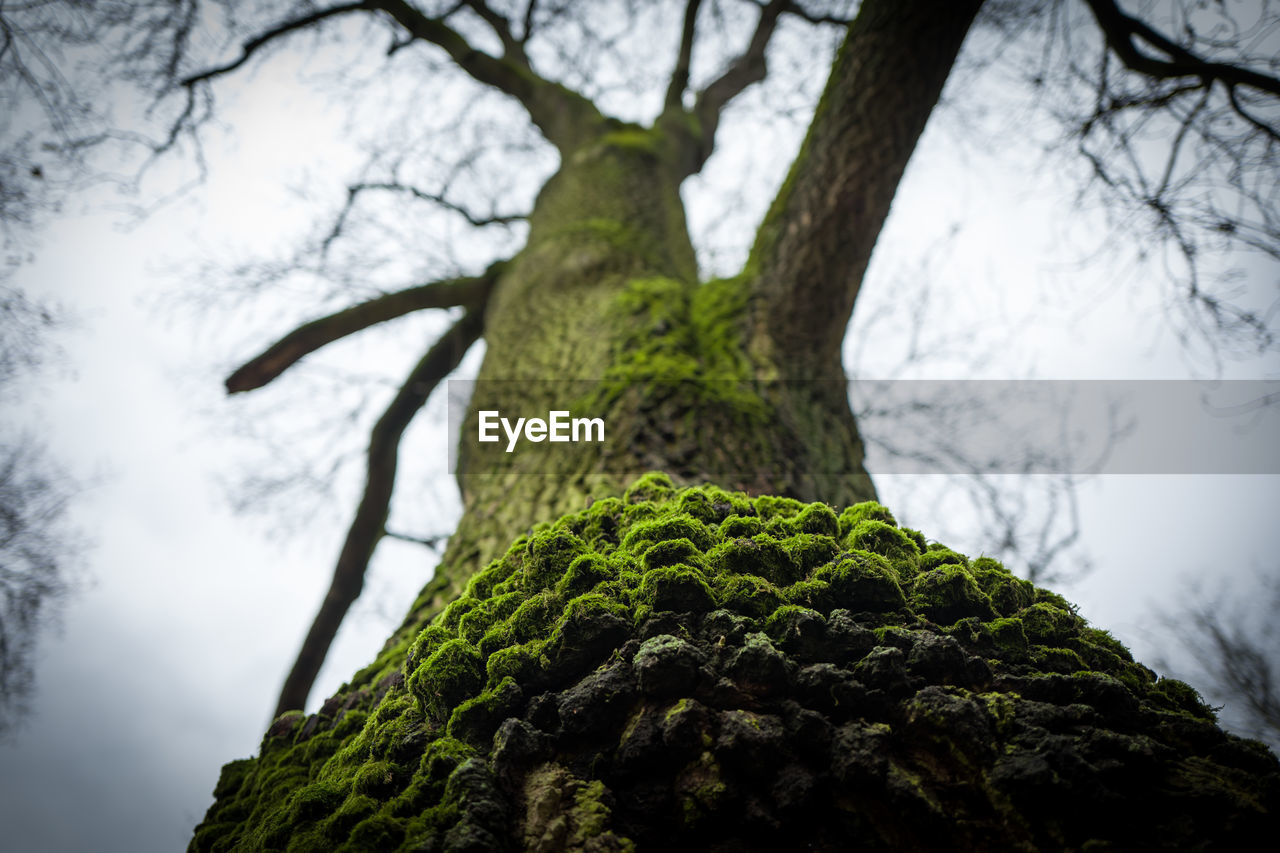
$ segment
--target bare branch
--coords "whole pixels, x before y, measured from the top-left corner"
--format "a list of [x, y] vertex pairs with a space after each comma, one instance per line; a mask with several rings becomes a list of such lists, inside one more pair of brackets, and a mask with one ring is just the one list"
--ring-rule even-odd
[[790, 2], [783, 11], [788, 14], [792, 15], [812, 24], [822, 24], [840, 26], [846, 26], [851, 23], [853, 19], [830, 14], [821, 14], [807, 10], [799, 2]]
[[281, 37], [307, 28], [323, 20], [352, 12], [372, 10], [374, 4], [367, 2], [354, 2], [318, 10], [310, 14], [286, 21], [246, 41], [242, 46], [242, 55], [229, 63], [187, 77], [180, 81], [181, 86], [189, 89], [199, 83], [227, 74], [241, 67], [263, 47]]
[[367, 471], [364, 491], [337, 561], [331, 585], [302, 646], [293, 667], [282, 688], [275, 715], [303, 707], [339, 627], [350, 607], [360, 594], [369, 561], [379, 540], [383, 536], [393, 490], [400, 442], [406, 428], [437, 385], [456, 368], [468, 350], [481, 336], [483, 329], [482, 310], [471, 309], [435, 343], [413, 369], [372, 430], [367, 455]]
[[330, 343], [376, 324], [420, 310], [464, 305], [476, 311], [482, 308], [502, 267], [501, 263], [492, 266], [481, 276], [439, 281], [383, 295], [305, 324], [296, 329], [235, 371], [225, 382], [228, 393], [233, 394], [253, 390], [269, 383], [302, 358]]
[[780, 15], [788, 5], [788, 0], [772, 0], [761, 9], [757, 26], [745, 51], [735, 59], [720, 77], [715, 80], [699, 93], [694, 109], [694, 114], [701, 123], [704, 137], [709, 140], [713, 138], [722, 111], [726, 104], [751, 85], [764, 79], [767, 72], [766, 51]]
[[447, 540], [448, 536], [422, 537], [390, 530], [384, 528], [383, 535], [387, 538], [419, 545], [434, 550], [438, 550], [441, 545]]
[[[1197, 77], [1207, 82], [1219, 80], [1231, 87], [1242, 85], [1280, 96], [1280, 79], [1244, 67], [1210, 61], [1181, 46], [1143, 21], [1125, 14], [1113, 0], [1086, 0], [1103, 32], [1109, 46], [1130, 69], [1158, 78]], [[1138, 39], [1166, 56], [1162, 59], [1143, 52], [1134, 39]]]
[[483, 0], [465, 0], [465, 5], [473, 10], [488, 24], [498, 37], [503, 46], [504, 58], [514, 60], [524, 67], [529, 68], [529, 63], [521, 42], [515, 38], [510, 27], [510, 21], [504, 16], [496, 12]]
[[813, 123], [784, 185], [760, 227], [748, 264], [757, 296], [754, 332], [763, 348], [797, 377], [840, 371], [841, 344], [872, 251], [903, 173], [938, 99], [980, 3], [975, 0], [932, 0], [910, 17], [902, 15], [900, 6], [887, 0], [864, 0], [839, 52]]
[[683, 95], [688, 86], [698, 11], [702, 0], [688, 0], [686, 5], [681, 38], [677, 59], [665, 97], [665, 108], [681, 108]]
[[537, 0], [529, 0], [523, 19], [520, 41], [522, 46], [528, 42], [533, 32], [533, 26], [535, 13], [538, 5]]
[[431, 18], [404, 0], [371, 0], [371, 4], [387, 13], [414, 38], [434, 44], [443, 49], [463, 71], [479, 82], [493, 87], [515, 98], [525, 107], [533, 121], [552, 143], [564, 150], [575, 148], [583, 139], [585, 132], [600, 120], [599, 113], [590, 101], [562, 86], [554, 85], [536, 74], [520, 57], [524, 56], [522, 47], [516, 57], [497, 58], [478, 50], [442, 19]]
[[460, 215], [472, 226], [481, 227], [497, 224], [507, 225], [526, 220], [528, 214], [496, 214], [488, 216], [477, 216], [466, 208], [447, 200], [442, 193], [430, 193], [413, 186], [396, 181], [381, 181], [379, 182], [362, 182], [348, 186], [348, 196], [332, 228], [321, 244], [321, 253], [325, 252], [342, 231], [359, 195], [365, 191], [376, 190], [406, 193], [419, 200], [431, 202]]

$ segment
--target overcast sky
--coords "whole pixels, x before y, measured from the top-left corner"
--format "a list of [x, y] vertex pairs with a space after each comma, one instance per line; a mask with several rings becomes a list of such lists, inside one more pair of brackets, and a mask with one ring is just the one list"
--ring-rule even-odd
[[[271, 519], [234, 516], [222, 485], [256, 463], [252, 446], [232, 435], [234, 403], [223, 400], [221, 382], [238, 330], [156, 305], [158, 298], [194, 286], [191, 258], [223, 246], [267, 246], [297, 231], [295, 217], [307, 211], [279, 178], [297, 176], [299, 150], [347, 163], [340, 124], [321, 98], [301, 92], [284, 73], [260, 73], [228, 108], [232, 133], [211, 140], [212, 182], [127, 233], [115, 228], [119, 215], [72, 210], [46, 233], [38, 258], [18, 274], [16, 284], [71, 308], [76, 322], [58, 335], [67, 368], [35, 393], [21, 416], [42, 422], [53, 450], [90, 484], [74, 503], [74, 519], [90, 540], [83, 581], [62, 612], [61, 628], [42, 637], [32, 714], [10, 743], [0, 744], [0, 824], [9, 850], [163, 851], [182, 847], [208, 805], [221, 763], [253, 754], [283, 676], [324, 591], [341, 536], [341, 505], [292, 522], [303, 534], [270, 539]], [[863, 295], [869, 306], [907, 284], [916, 259], [931, 259], [927, 273], [948, 283], [953, 299], [931, 328], [955, 336], [1000, 317], [1012, 344], [977, 374], [985, 378], [1170, 379], [1202, 374], [1162, 327], [1162, 292], [1112, 291], [1107, 270], [1066, 267], [1061, 242], [1072, 188], [1025, 179], [1030, 153], [989, 157], [954, 150], [950, 133], [931, 129], [899, 195]], [[1169, 652], [1152, 615], [1192, 576], [1219, 590], [1246, 583], [1250, 572], [1276, 569], [1280, 476], [1182, 476], [1153, 474], [1093, 476], [1080, 486], [1081, 526], [1094, 570], [1064, 590], [1091, 622], [1111, 630], [1147, 660]], [[312, 695], [314, 706], [370, 659], [432, 569], [433, 556], [422, 548], [385, 541], [375, 558], [370, 592], [348, 621]], [[396, 517], [422, 534], [448, 531], [457, 513], [443, 433], [443, 400], [435, 399], [414, 428]], [[390, 340], [344, 351], [393, 376], [419, 354], [404, 341], [428, 337], [444, 320], [432, 316], [404, 323]], [[282, 298], [254, 317], [255, 325], [283, 333], [296, 315]], [[877, 482], [886, 504], [919, 488], [919, 478], [886, 475]], [[935, 536], [953, 522], [916, 505], [904, 521]], [[1277, 378], [1280, 364], [1275, 358], [1232, 367], [1236, 378]], [[943, 363], [923, 375], [968, 376], [965, 365]], [[745, 133], [742, 125], [727, 121], [723, 133]], [[352, 499], [350, 483], [342, 481], [338, 498]], [[982, 544], [959, 541], [955, 546], [975, 552]], [[745, 166], [717, 166], [749, 176]]]

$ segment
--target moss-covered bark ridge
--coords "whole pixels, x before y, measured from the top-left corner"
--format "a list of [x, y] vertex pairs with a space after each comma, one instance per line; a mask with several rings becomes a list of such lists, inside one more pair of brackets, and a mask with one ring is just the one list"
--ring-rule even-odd
[[644, 850], [675, 840], [713, 850], [818, 849], [1215, 849], [1239, 846], [1275, 824], [1280, 808], [1280, 762], [1263, 746], [1225, 734], [1191, 687], [1155, 676], [1106, 632], [1089, 626], [1062, 597], [1018, 579], [993, 559], [966, 557], [899, 526], [890, 511], [873, 501], [843, 508], [706, 487], [676, 490], [665, 475], [646, 475], [625, 492], [536, 528], [469, 581], [465, 592], [414, 637], [388, 649], [313, 715], [282, 715], [264, 737], [259, 757], [227, 764], [192, 850]]

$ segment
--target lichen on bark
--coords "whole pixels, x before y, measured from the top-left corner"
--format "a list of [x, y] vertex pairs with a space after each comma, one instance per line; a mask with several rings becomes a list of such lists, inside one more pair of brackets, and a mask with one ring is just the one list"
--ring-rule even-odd
[[846, 508], [704, 487], [677, 490], [665, 475], [647, 475], [624, 492], [535, 528], [470, 580], [464, 593], [413, 637], [389, 648], [313, 715], [285, 714], [267, 731], [258, 757], [226, 765], [213, 804], [191, 843], [191, 850], [645, 850], [668, 844], [713, 850], [836, 849], [1225, 849], [1253, 843], [1280, 815], [1280, 761], [1262, 745], [1226, 734], [1192, 688], [1154, 675], [1106, 632], [1089, 626], [1062, 597], [1016, 578], [994, 559], [966, 557], [898, 526], [891, 512], [870, 501]]

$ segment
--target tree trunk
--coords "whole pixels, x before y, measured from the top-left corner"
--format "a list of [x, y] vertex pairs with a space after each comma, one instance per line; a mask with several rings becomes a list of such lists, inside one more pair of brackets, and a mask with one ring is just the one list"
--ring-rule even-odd
[[578, 448], [564, 454], [533, 454], [508, 462], [494, 453], [473, 461], [476, 400], [462, 431], [459, 470], [465, 512], [436, 575], [406, 620], [404, 631], [420, 626], [461, 591], [468, 576], [504, 550], [512, 534], [611, 494], [645, 470], [662, 470], [681, 483], [712, 482], [753, 493], [770, 493], [841, 506], [875, 497], [849, 406], [840, 346], [866, 266], [903, 172], [937, 100], [980, 1], [922, 3], [910, 11], [892, 2], [865, 2], [843, 45], [803, 147], [757, 238], [747, 269], [736, 278], [700, 284], [678, 189], [692, 158], [675, 122], [666, 114], [650, 129], [600, 119], [594, 132], [573, 134], [589, 141], [564, 154], [564, 163], [536, 200], [527, 246], [499, 280], [486, 317], [487, 354], [478, 380], [484, 407], [531, 417], [566, 407], [582, 379], [599, 382], [589, 399], [612, 432], [608, 455]]
[[[707, 142], [667, 113], [651, 129], [622, 124], [582, 110], [559, 123], [563, 165], [537, 198], [527, 245], [497, 279], [484, 319], [488, 349], [461, 434], [458, 471], [465, 511], [438, 570], [380, 656], [313, 715], [285, 714], [270, 727], [259, 758], [228, 764], [192, 849], [456, 849], [623, 850], [663, 843], [726, 849], [992, 847], [1076, 846], [1095, 836], [1126, 846], [1143, 819], [1121, 821], [1125, 801], [1094, 796], [1102, 785], [1177, 790], [1167, 799], [1143, 796], [1135, 812], [1154, 820], [1172, 802], [1204, 826], [1218, 805], [1238, 818], [1230, 832], [1261, 824], [1280, 800], [1277, 767], [1221, 735], [1188, 687], [1161, 685], [1106, 634], [1089, 629], [1061, 599], [1015, 579], [999, 565], [933, 549], [876, 503], [837, 512], [874, 496], [847, 398], [839, 348], [868, 260], [897, 185], [980, 3], [866, 0], [838, 58], [807, 138], [741, 276], [700, 284], [678, 189]], [[605, 420], [610, 441], [505, 452], [473, 441], [480, 409], [533, 418], [561, 408]], [[1100, 769], [1127, 751], [1156, 756], [1110, 778]], [[1221, 778], [1207, 798], [1185, 794], [1202, 770]], [[1088, 745], [1049, 743], [1071, 725], [1088, 734]], [[1186, 749], [1226, 764], [1177, 764]], [[674, 493], [671, 481], [720, 487]], [[1087, 663], [1097, 677], [1065, 677]]]

